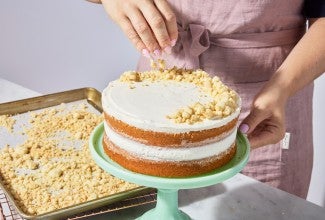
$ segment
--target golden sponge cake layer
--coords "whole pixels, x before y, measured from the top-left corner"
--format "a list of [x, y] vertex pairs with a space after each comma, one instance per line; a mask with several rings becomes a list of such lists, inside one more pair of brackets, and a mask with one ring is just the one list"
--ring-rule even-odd
[[176, 147], [185, 147], [196, 146], [218, 141], [230, 134], [236, 127], [238, 119], [237, 117], [225, 125], [215, 128], [199, 131], [193, 131], [181, 133], [173, 133], [159, 132], [141, 129], [128, 124], [109, 115], [104, 113], [105, 118], [105, 122], [116, 132], [126, 137], [140, 142], [146, 144], [155, 146]]
[[198, 175], [210, 172], [224, 165], [230, 161], [234, 156], [236, 152], [236, 147], [234, 143], [225, 151], [217, 155], [199, 160], [183, 161], [160, 161], [144, 159], [131, 154], [120, 147], [116, 145], [112, 142], [105, 136], [103, 140], [103, 144], [105, 152], [111, 159], [125, 168], [132, 171], [143, 174], [156, 176], [167, 177], [185, 177]]

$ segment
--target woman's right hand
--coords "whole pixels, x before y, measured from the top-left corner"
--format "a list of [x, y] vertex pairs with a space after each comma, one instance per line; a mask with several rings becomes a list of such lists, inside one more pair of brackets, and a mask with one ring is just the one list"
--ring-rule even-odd
[[166, 0], [102, 0], [102, 3], [106, 11], [109, 15], [121, 28], [126, 35], [138, 50], [141, 51], [144, 56], [149, 57], [153, 54], [156, 56], [160, 56], [162, 52], [171, 53], [171, 47], [175, 45], [178, 35], [175, 13], [174, 13]]

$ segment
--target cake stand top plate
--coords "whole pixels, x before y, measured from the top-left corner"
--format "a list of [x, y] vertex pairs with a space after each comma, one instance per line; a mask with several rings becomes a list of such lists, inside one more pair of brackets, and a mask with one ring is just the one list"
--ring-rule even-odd
[[102, 123], [96, 127], [92, 133], [89, 140], [89, 146], [93, 158], [98, 165], [107, 172], [126, 181], [149, 187], [164, 189], [187, 189], [203, 187], [222, 182], [230, 178], [242, 170], [248, 161], [250, 148], [247, 138], [238, 131], [236, 139], [237, 150], [235, 156], [230, 162], [223, 166], [208, 173], [202, 175], [183, 178], [169, 178], [152, 176], [136, 173], [126, 169], [111, 160], [104, 152], [102, 141], [104, 133], [104, 124]]

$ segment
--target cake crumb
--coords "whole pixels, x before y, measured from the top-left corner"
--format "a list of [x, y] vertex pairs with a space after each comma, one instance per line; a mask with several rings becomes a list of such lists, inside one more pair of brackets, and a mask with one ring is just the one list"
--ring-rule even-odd
[[4, 127], [6, 128], [8, 132], [13, 133], [14, 126], [16, 122], [16, 121], [12, 116], [8, 115], [0, 115], [0, 127]]
[[157, 69], [161, 71], [165, 70], [166, 68], [166, 64], [165, 60], [161, 59], [153, 60], [152, 58], [150, 61], [150, 65], [152, 69]]

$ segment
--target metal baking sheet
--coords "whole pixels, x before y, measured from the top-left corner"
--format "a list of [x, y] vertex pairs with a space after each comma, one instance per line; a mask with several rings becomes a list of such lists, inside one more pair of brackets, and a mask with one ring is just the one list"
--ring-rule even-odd
[[[82, 88], [58, 93], [41, 96], [17, 101], [0, 104], [0, 115], [14, 115], [16, 122], [14, 129], [15, 130], [14, 134], [3, 136], [4, 129], [0, 130], [0, 136], [7, 138], [0, 138], [0, 148], [7, 144], [15, 146], [16, 145], [23, 142], [24, 137], [19, 135], [19, 130], [17, 133], [17, 129], [21, 128], [20, 124], [27, 121], [27, 115], [31, 112], [36, 112], [44, 110], [46, 108], [50, 108], [59, 105], [64, 102], [67, 108], [75, 108], [75, 106], [85, 103], [88, 107], [89, 111], [101, 114], [102, 110], [101, 101], [101, 93], [92, 88]], [[10, 201], [15, 207], [18, 213], [25, 219], [60, 219], [79, 213], [83, 212], [122, 200], [129, 197], [148, 192], [153, 189], [145, 187], [139, 187], [126, 191], [110, 195], [97, 199], [50, 212], [39, 215], [31, 215], [24, 213], [15, 201], [11, 193], [4, 185], [0, 177], [0, 186]]]

